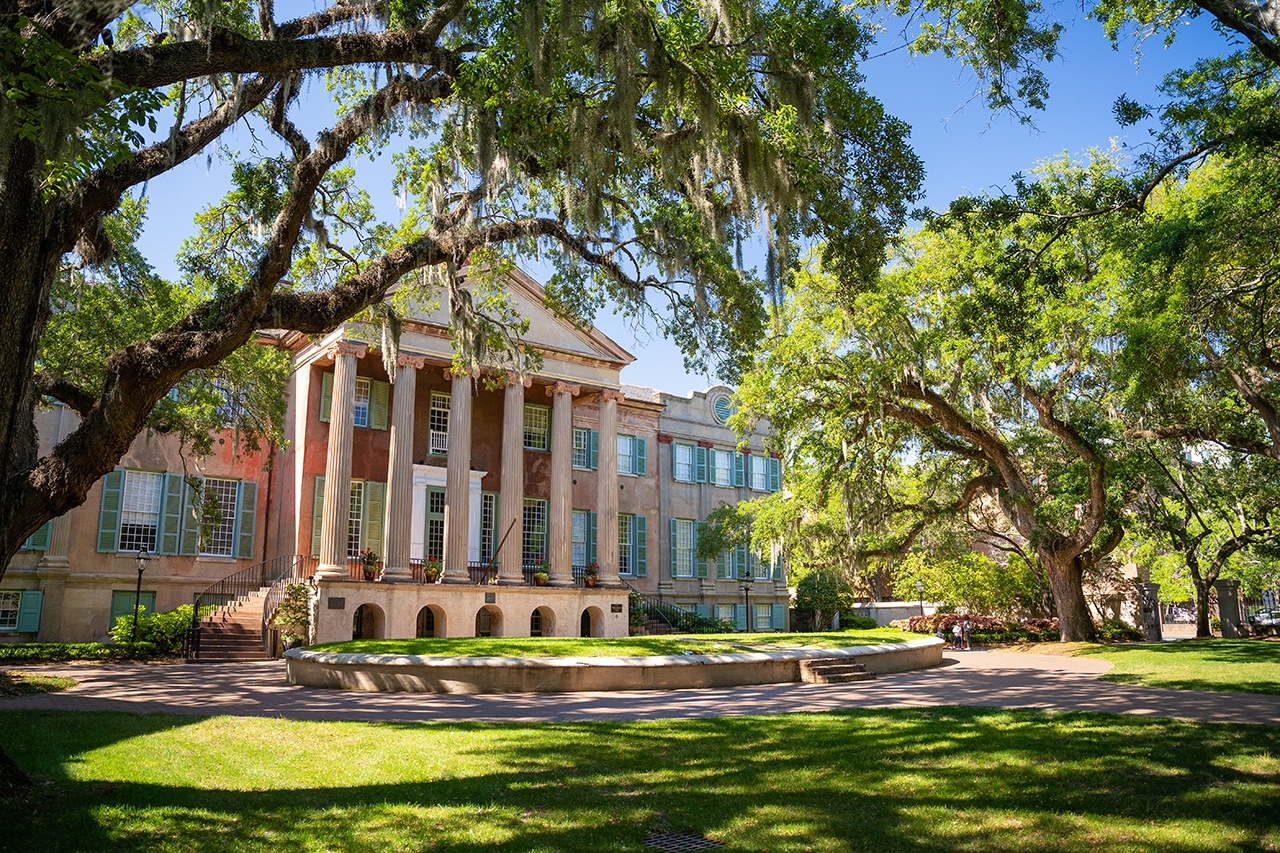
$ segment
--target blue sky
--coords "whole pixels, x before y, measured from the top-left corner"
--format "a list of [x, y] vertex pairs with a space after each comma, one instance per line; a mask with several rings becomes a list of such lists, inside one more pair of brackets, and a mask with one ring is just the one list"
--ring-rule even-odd
[[[953, 62], [939, 57], [912, 57], [904, 50], [891, 51], [864, 64], [865, 87], [885, 104], [888, 111], [912, 126], [911, 142], [925, 164], [924, 205], [939, 208], [961, 193], [999, 192], [1016, 172], [1029, 170], [1037, 161], [1067, 153], [1077, 155], [1091, 148], [1108, 148], [1113, 138], [1130, 145], [1140, 145], [1149, 139], [1146, 127], [1121, 128], [1112, 117], [1112, 104], [1121, 93], [1145, 104], [1156, 101], [1156, 88], [1167, 72], [1226, 49], [1225, 41], [1202, 20], [1186, 28], [1172, 48], [1166, 50], [1160, 38], [1144, 42], [1138, 63], [1130, 40], [1113, 50], [1098, 23], [1084, 19], [1077, 6], [1056, 7], [1065, 16], [1060, 58], [1047, 68], [1052, 85], [1047, 109], [1035, 115], [1034, 129], [1009, 116], [993, 116], [980, 100], [971, 100], [976, 85], [972, 75]], [[140, 246], [162, 275], [177, 276], [174, 259], [181, 241], [194, 231], [194, 214], [225, 191], [229, 172], [226, 163], [216, 157], [190, 162], [148, 186], [150, 220]], [[599, 328], [638, 357], [636, 363], [624, 370], [622, 381], [682, 394], [714, 384], [712, 378], [686, 373], [679, 352], [665, 340], [627, 327], [606, 309], [596, 320]], [[390, 161], [385, 158], [358, 166], [363, 185], [373, 193], [384, 216], [396, 215], [390, 185]], [[311, 136], [332, 119], [315, 113], [315, 126], [302, 128]], [[313, 82], [304, 97], [321, 98], [320, 84]], [[232, 138], [231, 145], [248, 146], [249, 140]]]

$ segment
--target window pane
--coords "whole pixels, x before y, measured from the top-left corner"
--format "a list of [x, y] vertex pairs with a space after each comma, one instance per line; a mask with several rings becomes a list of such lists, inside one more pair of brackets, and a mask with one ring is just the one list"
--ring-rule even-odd
[[139, 550], [155, 551], [163, 475], [158, 473], [126, 471], [123, 491], [119, 551], [135, 552]]
[[538, 498], [524, 498], [522, 559], [525, 567], [544, 560], [547, 516], [547, 500]]
[[752, 476], [751, 483], [751, 488], [755, 490], [767, 491], [766, 478], [766, 458], [760, 455], [750, 455]]
[[573, 468], [590, 468], [590, 431], [584, 428], [573, 428]]
[[0, 592], [0, 630], [16, 630], [17, 626], [21, 596], [20, 590], [10, 592]]
[[496, 528], [496, 494], [482, 494], [482, 507], [480, 557], [483, 562], [488, 563], [493, 559], [494, 541], [494, 532]]
[[619, 573], [628, 575], [632, 573], [633, 535], [633, 516], [629, 514], [618, 514], [619, 543], [618, 558]]
[[237, 486], [237, 480], [207, 478], [204, 482], [204, 514], [202, 522], [208, 532], [208, 539], [204, 544], [200, 554], [215, 556], [231, 556], [233, 552]]
[[526, 405], [524, 411], [524, 445], [525, 449], [542, 450], [549, 450], [549, 418], [550, 410], [546, 407]]
[[429, 417], [430, 440], [430, 452], [434, 455], [442, 455], [448, 452], [448, 435], [450, 404], [450, 396], [434, 392], [431, 396], [431, 405]]
[[361, 541], [361, 527], [363, 504], [363, 482], [353, 482], [351, 486], [348, 531], [348, 559], [358, 560], [362, 546]]
[[690, 445], [674, 444], [675, 464], [674, 479], [681, 481], [690, 482], [694, 479], [693, 462], [693, 447]]
[[769, 604], [755, 604], [755, 611], [756, 616], [755, 623], [755, 627], [757, 631], [764, 631], [771, 630], [771, 608]]
[[368, 426], [370, 389], [370, 381], [366, 379], [357, 379], [355, 383], [355, 399], [353, 423], [357, 426]]
[[714, 475], [714, 484], [722, 486], [732, 486], [732, 466], [733, 456], [731, 452], [715, 450], [713, 455], [715, 460]]
[[634, 467], [632, 458], [634, 442], [634, 437], [630, 436], [620, 435], [617, 438], [617, 472], [629, 474], [634, 472]]
[[589, 522], [588, 512], [575, 510], [572, 515], [572, 566], [586, 566], [588, 562], [587, 538]]
[[676, 520], [676, 559], [675, 576], [680, 577], [693, 577], [693, 563], [692, 544], [693, 524], [692, 520]]
[[717, 617], [721, 620], [726, 620], [731, 622], [735, 620], [734, 611], [734, 604], [717, 604]]

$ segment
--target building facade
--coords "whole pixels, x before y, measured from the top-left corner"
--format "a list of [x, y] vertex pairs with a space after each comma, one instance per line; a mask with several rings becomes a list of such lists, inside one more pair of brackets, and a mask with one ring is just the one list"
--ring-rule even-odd
[[[287, 333], [272, 341], [293, 353], [285, 447], [277, 452], [236, 460], [228, 437], [213, 459], [183, 460], [160, 438], [139, 438], [121, 466], [95, 487], [85, 505], [54, 523], [15, 559], [2, 584], [16, 594], [8, 637], [86, 640], [103, 636], [117, 611], [129, 612], [133, 603], [134, 555], [141, 548], [155, 555], [144, 574], [142, 605], [169, 610], [225, 575], [279, 554], [316, 555], [313, 640], [320, 642], [365, 637], [508, 635], [623, 636], [628, 631], [627, 598], [632, 589], [751, 630], [785, 630], [787, 593], [781, 560], [766, 549], [745, 549], [707, 561], [695, 556], [699, 524], [715, 507], [771, 492], [780, 487], [781, 465], [756, 434], [740, 448], [727, 423], [733, 392], [723, 386], [681, 397], [620, 383], [620, 372], [634, 357], [600, 333], [582, 331], [545, 311], [539, 285], [515, 271], [508, 292], [531, 326], [523, 337], [542, 363], [521, 373], [456, 373], [445, 313], [424, 308], [405, 320], [393, 376], [360, 324], [349, 324], [318, 341]], [[195, 501], [183, 475], [195, 473], [206, 496]], [[361, 553], [376, 559], [373, 583], [361, 575]], [[218, 521], [196, 536], [202, 510]], [[69, 424], [53, 424], [50, 441], [67, 433]], [[600, 573], [593, 588], [582, 579], [594, 565]], [[537, 573], [546, 573], [546, 586], [533, 585]], [[73, 418], [62, 406], [52, 414]]]

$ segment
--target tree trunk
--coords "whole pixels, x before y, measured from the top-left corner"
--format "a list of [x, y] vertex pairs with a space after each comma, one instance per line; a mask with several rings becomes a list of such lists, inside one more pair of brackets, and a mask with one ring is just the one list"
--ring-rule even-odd
[[1092, 642], [1096, 640], [1096, 635], [1082, 587], [1082, 575], [1077, 558], [1041, 553], [1040, 558], [1052, 590], [1060, 625], [1060, 639], [1065, 642]]
[[1195, 591], [1197, 612], [1196, 617], [1196, 639], [1212, 638], [1213, 634], [1210, 627], [1210, 602], [1211, 584], [1207, 580], [1197, 578], [1193, 580]]

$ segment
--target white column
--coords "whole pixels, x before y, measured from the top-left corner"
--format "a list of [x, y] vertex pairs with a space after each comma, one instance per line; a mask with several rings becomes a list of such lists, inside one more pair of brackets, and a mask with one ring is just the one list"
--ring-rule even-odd
[[384, 567], [380, 580], [391, 582], [407, 582], [413, 580], [410, 565], [410, 550], [412, 523], [413, 489], [412, 453], [416, 391], [416, 372], [425, 366], [425, 357], [401, 353], [397, 360], [398, 369], [394, 385], [390, 429], [390, 442], [387, 484], [386, 533]]
[[444, 570], [441, 580], [445, 583], [471, 583], [468, 568], [468, 517], [470, 485], [472, 378], [468, 373], [456, 373], [449, 371], [451, 378], [451, 394], [448, 439], [444, 520], [445, 530]]
[[602, 587], [620, 587], [618, 571], [618, 520], [617, 431], [617, 403], [624, 399], [624, 395], [619, 391], [603, 390], [601, 394], [599, 405], [599, 431], [597, 521], [597, 559], [600, 571], [598, 585]]
[[522, 559], [524, 474], [524, 419], [525, 389], [532, 384], [532, 378], [523, 378], [515, 373], [508, 373], [504, 397], [501, 466], [501, 483], [499, 501], [499, 521], [495, 545], [501, 543], [498, 559], [498, 581], [500, 585], [524, 585]]
[[572, 586], [572, 436], [572, 396], [579, 394], [580, 386], [558, 382], [546, 388], [546, 393], [553, 398], [552, 423], [550, 499], [548, 516], [549, 556], [549, 586]]
[[363, 345], [338, 342], [329, 349], [335, 365], [325, 476], [325, 486], [320, 549], [320, 565], [315, 576], [317, 580], [332, 580], [345, 579], [349, 576], [347, 564], [348, 528], [350, 505], [352, 449], [356, 360], [365, 356], [367, 348]]

